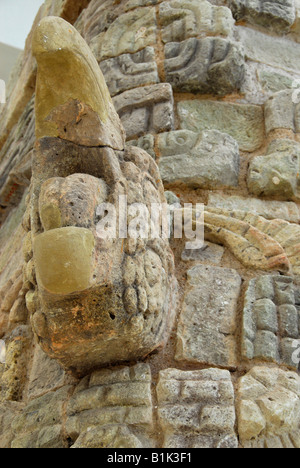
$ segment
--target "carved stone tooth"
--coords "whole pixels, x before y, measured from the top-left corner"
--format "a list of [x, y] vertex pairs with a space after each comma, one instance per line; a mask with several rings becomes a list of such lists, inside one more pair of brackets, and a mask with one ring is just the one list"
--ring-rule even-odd
[[113, 106], [108, 89], [101, 71], [93, 54], [79, 33], [68, 23], [62, 19], [55, 17], [47, 17], [40, 22], [35, 31], [32, 44], [33, 52], [38, 64], [38, 69], [36, 93], [36, 138], [51, 137], [57, 137], [88, 146], [108, 146], [120, 150], [124, 149], [124, 132], [118, 116]]

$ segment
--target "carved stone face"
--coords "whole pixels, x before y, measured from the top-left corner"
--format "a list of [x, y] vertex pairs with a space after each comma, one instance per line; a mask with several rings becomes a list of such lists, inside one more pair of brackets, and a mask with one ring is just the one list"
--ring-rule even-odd
[[[49, 137], [46, 133], [37, 141], [35, 150], [28, 226], [31, 230], [32, 258], [29, 263], [32, 267], [30, 278], [32, 289], [27, 295], [27, 305], [31, 313], [32, 327], [44, 351], [67, 368], [82, 374], [94, 367], [120, 361], [129, 361], [142, 358], [163, 344], [173, 324], [176, 283], [174, 276], [174, 261], [167, 239], [135, 238], [120, 238], [118, 228], [121, 223], [119, 212], [119, 200], [126, 200], [128, 213], [135, 203], [143, 204], [150, 210], [151, 203], [165, 203], [164, 192], [157, 167], [153, 159], [144, 151], [135, 147], [123, 149], [113, 147], [123, 133], [118, 117], [114, 110], [104, 118], [92, 110], [93, 103], [88, 103], [89, 111], [85, 113], [86, 103], [75, 99], [64, 88], [61, 103], [56, 95], [56, 108], [50, 110], [44, 120], [54, 122]], [[74, 34], [77, 46], [84, 42], [75, 30], [59, 18], [48, 18], [40, 24], [34, 40], [38, 42], [46, 35], [49, 42], [56, 29], [60, 35], [72, 30], [72, 41], [63, 40], [64, 55], [72, 65], [73, 42]], [[105, 212], [98, 209], [106, 203], [116, 209], [116, 237], [100, 238], [98, 228]], [[43, 51], [43, 68], [39, 70], [36, 108], [39, 108], [39, 99], [47, 94], [46, 86], [59, 86], [59, 83], [43, 83], [43, 74], [47, 68], [47, 57]], [[102, 98], [110, 101], [104, 107], [112, 106], [105, 82], [98, 80]], [[93, 77], [101, 72], [90, 51], [90, 55], [83, 60], [94, 66]], [[45, 129], [37, 114], [38, 136]], [[93, 113], [91, 137], [88, 132], [88, 118]], [[99, 139], [105, 142], [99, 146], [93, 146], [97, 140], [97, 126]], [[66, 137], [62, 139], [61, 128], [67, 128]], [[82, 65], [74, 60], [74, 71]], [[55, 46], [60, 57], [60, 41]], [[51, 61], [54, 62], [52, 46], [50, 42]], [[105, 135], [115, 126], [115, 134]], [[77, 125], [81, 118], [85, 120], [84, 126]], [[80, 99], [86, 99], [82, 91]], [[59, 138], [54, 135], [57, 130]]]

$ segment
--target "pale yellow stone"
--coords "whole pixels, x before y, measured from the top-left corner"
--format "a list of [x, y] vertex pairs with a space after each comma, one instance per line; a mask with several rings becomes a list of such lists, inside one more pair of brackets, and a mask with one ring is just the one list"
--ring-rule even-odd
[[239, 433], [241, 438], [247, 440], [258, 437], [259, 435], [264, 429], [266, 425], [266, 422], [259, 408], [255, 402], [248, 400], [243, 400], [240, 405], [239, 412], [240, 410], [239, 419]]
[[[94, 118], [98, 118], [99, 146], [110, 146], [121, 151], [124, 147], [124, 133], [118, 116], [114, 108], [105, 80], [96, 60], [87, 44], [76, 30], [68, 23], [59, 17], [46, 17], [39, 23], [34, 33], [32, 44], [33, 52], [38, 64], [36, 95], [36, 138], [61, 136], [59, 127], [60, 109], [65, 108], [70, 111], [70, 123], [75, 128], [79, 123], [86, 131], [86, 120], [92, 118], [93, 122], [92, 129], [96, 124]], [[79, 109], [74, 121], [73, 113], [77, 103]], [[95, 135], [92, 134], [93, 142], [91, 146], [95, 146]]]
[[94, 239], [93, 234], [88, 230], [83, 228], [67, 227], [66, 228], [54, 229], [39, 235], [34, 240], [34, 254], [36, 269], [37, 279], [39, 286], [54, 294], [68, 294], [87, 289], [90, 285], [92, 266], [92, 257], [94, 246]]

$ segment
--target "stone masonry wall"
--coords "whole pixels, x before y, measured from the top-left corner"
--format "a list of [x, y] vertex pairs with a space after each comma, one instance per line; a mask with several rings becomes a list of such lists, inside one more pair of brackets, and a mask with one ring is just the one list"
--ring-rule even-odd
[[34, 93], [36, 69], [30, 46], [31, 32], [24, 52], [8, 86], [8, 101], [0, 112], [0, 340], [0, 448], [154, 447], [177, 448], [210, 447], [243, 448], [300, 448], [300, 178], [300, 0], [223, 0], [61, 0], [46, 0], [35, 22], [48, 15], [60, 16], [72, 23], [90, 46], [106, 79], [113, 101], [127, 134], [127, 144], [145, 149], [158, 163], [168, 200], [205, 205], [205, 248], [195, 251], [185, 250], [185, 240], [171, 239], [179, 288], [176, 322], [167, 345], [141, 362], [130, 362], [125, 365], [100, 368], [80, 379], [66, 372], [43, 352], [33, 336], [30, 323], [30, 304], [24, 298], [34, 282], [28, 246], [29, 239], [22, 226], [31, 175], [31, 160], [34, 143]]

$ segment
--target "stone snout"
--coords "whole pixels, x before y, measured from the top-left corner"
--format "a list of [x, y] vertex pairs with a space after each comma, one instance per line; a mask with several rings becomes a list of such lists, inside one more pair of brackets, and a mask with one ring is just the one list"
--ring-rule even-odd
[[[159, 204], [165, 201], [161, 187], [155, 188], [157, 178], [157, 168], [151, 157], [138, 148], [129, 148], [125, 156], [128, 161], [121, 164], [120, 180], [108, 182], [90, 175], [80, 173], [62, 177], [51, 177], [41, 184], [37, 201], [32, 206], [37, 210], [41, 228], [32, 234], [32, 245], [33, 257], [29, 264], [34, 266], [36, 282], [35, 290], [28, 293], [28, 302], [33, 330], [43, 350], [52, 358], [56, 359], [66, 369], [82, 375], [96, 367], [118, 362], [140, 360], [164, 344], [172, 327], [175, 311], [176, 287], [173, 256], [166, 239], [98, 238], [97, 231], [99, 217], [97, 208], [103, 203], [113, 203], [117, 212], [119, 195], [126, 195], [130, 204], [141, 201], [149, 207], [152, 200]], [[153, 181], [149, 186], [149, 176]]]
[[[110, 236], [102, 238], [96, 229], [107, 212], [102, 204], [113, 206], [119, 214], [120, 197], [126, 198], [127, 212], [130, 206], [143, 205], [149, 210], [152, 204], [166, 204], [162, 181], [154, 160], [144, 151], [135, 147], [125, 147], [125, 135], [120, 120], [111, 100], [104, 78], [95, 58], [80, 34], [63, 19], [48, 16], [39, 23], [33, 37], [33, 51], [38, 67], [35, 105], [36, 141], [33, 159], [31, 189], [23, 224], [30, 233], [26, 240], [24, 251], [26, 261], [25, 278], [29, 291], [26, 296], [26, 304], [31, 316], [32, 328], [42, 349], [69, 371], [82, 375], [99, 366], [142, 359], [165, 343], [173, 326], [175, 316], [176, 286], [174, 259], [167, 239], [162, 238]], [[120, 214], [115, 223], [120, 227]], [[126, 224], [127, 232], [130, 220], [127, 216]]]

